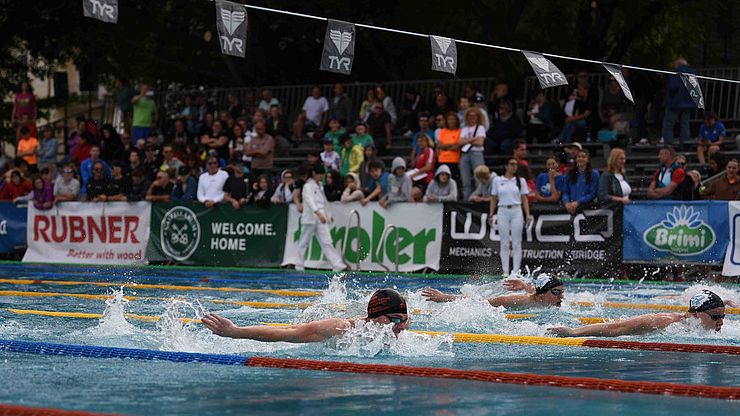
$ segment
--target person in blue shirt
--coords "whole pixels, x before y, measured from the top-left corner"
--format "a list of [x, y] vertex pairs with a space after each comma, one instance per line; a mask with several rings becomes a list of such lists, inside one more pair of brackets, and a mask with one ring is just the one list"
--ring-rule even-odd
[[598, 170], [593, 169], [590, 162], [590, 153], [585, 149], [577, 151], [575, 166], [569, 170], [563, 187], [562, 196], [562, 200], [568, 213], [574, 214], [579, 206], [589, 203], [595, 200], [598, 192], [599, 176]]
[[560, 174], [558, 161], [553, 155], [547, 159], [546, 163], [547, 171], [544, 172], [538, 175], [536, 179], [535, 198], [537, 202], [555, 203], [561, 200], [562, 191], [566, 177], [565, 175]]
[[106, 162], [100, 158], [101, 151], [99, 146], [93, 145], [90, 151], [90, 157], [82, 162], [80, 166], [81, 184], [81, 188], [80, 192], [84, 194], [86, 191], [87, 184], [92, 177], [92, 168], [95, 163], [100, 162], [104, 168], [105, 179], [110, 179], [112, 175], [110, 167], [107, 162]]
[[371, 179], [368, 187], [371, 193], [361, 200], [362, 205], [365, 205], [372, 200], [380, 198], [388, 192], [388, 187], [389, 173], [384, 171], [382, 163], [376, 161], [371, 163], [369, 167], [369, 171]]
[[[662, 136], [659, 143], [671, 145], [674, 143], [674, 127], [678, 120], [680, 127], [680, 135], [679, 137], [681, 146], [688, 143], [690, 132], [690, 128], [689, 121], [691, 112], [696, 106], [688, 90], [685, 86], [681, 78], [678, 74], [667, 76], [666, 95], [666, 106], [662, 129]], [[695, 73], [694, 69], [689, 68], [686, 59], [679, 58], [674, 61], [673, 66], [676, 72], [691, 74]]]
[[197, 200], [197, 180], [192, 176], [190, 168], [186, 166], [181, 166], [178, 170], [178, 174], [177, 179], [171, 194], [171, 199], [176, 202], [195, 201]]
[[697, 150], [697, 157], [700, 164], [706, 164], [706, 157], [710, 158], [716, 153], [720, 151], [720, 145], [722, 144], [727, 133], [725, 126], [717, 118], [716, 114], [712, 112], [705, 113], [704, 121], [699, 130], [699, 134]]

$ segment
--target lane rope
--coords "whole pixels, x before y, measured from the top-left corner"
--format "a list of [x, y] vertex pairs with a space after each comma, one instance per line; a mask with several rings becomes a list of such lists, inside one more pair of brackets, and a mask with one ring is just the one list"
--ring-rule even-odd
[[13, 405], [0, 403], [0, 416], [114, 416], [114, 414], [104, 413], [98, 413], [82, 411], [35, 407]]
[[24, 341], [4, 340], [0, 339], [0, 351], [42, 355], [69, 356], [93, 358], [108, 358], [169, 361], [176, 362], [194, 362], [224, 365], [240, 365], [252, 367], [341, 372], [363, 374], [452, 379], [524, 385], [529, 385], [652, 394], [698, 397], [731, 400], [740, 399], [740, 387], [727, 387], [644, 381], [636, 381], [600, 378], [561, 376], [520, 373], [500, 372], [484, 370], [462, 370], [446, 368], [422, 367], [380, 364], [369, 364], [288, 358], [258, 357], [246, 357], [233, 355], [175, 352], [127, 348], [58, 344]]

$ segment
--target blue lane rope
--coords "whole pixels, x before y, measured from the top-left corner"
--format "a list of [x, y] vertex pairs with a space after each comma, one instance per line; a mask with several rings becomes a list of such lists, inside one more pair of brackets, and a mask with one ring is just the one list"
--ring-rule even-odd
[[96, 346], [77, 345], [24, 341], [8, 340], [0, 339], [0, 351], [41, 355], [56, 355], [95, 358], [109, 358], [180, 362], [194, 362], [225, 365], [235, 365], [244, 366], [249, 357], [235, 355], [174, 352], [140, 349]]

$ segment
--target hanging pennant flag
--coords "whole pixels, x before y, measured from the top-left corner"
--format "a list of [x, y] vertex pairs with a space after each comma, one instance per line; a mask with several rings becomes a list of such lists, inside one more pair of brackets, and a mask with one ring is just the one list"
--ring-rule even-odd
[[679, 73], [680, 77], [688, 91], [691, 97], [699, 109], [705, 109], [703, 95], [698, 80], [695, 74], [683, 73]]
[[109, 23], [117, 23], [118, 17], [118, 0], [83, 0], [83, 6], [84, 16], [92, 18]]
[[621, 88], [626, 98], [630, 100], [634, 105], [634, 100], [628, 85], [621, 72], [621, 66], [607, 63], [601, 63], [604, 67], [615, 79]]
[[354, 57], [355, 35], [355, 28], [354, 24], [340, 21], [328, 20], [320, 66], [320, 70], [350, 75]]
[[541, 54], [527, 51], [522, 51], [538, 78], [542, 88], [547, 88], [562, 85], [568, 85], [568, 82], [564, 74], [549, 60]]
[[245, 7], [242, 5], [222, 0], [216, 0], [217, 28], [220, 40], [221, 50], [223, 54], [245, 58], [247, 30], [247, 13]]
[[432, 56], [432, 70], [447, 73], [455, 74], [457, 66], [457, 54], [456, 43], [454, 39], [436, 36], [430, 36]]

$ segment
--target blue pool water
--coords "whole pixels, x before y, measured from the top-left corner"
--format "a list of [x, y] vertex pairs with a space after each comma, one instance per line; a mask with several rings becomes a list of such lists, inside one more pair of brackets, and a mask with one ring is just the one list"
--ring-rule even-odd
[[[293, 272], [181, 268], [100, 268], [0, 264], [3, 279], [41, 279], [53, 281], [106, 282], [103, 286], [0, 283], [0, 335], [3, 339], [252, 356], [264, 356], [420, 366], [726, 386], [740, 386], [740, 356], [595, 349], [571, 347], [452, 342], [451, 338], [404, 333], [397, 340], [383, 327], [362, 328], [326, 343], [303, 345], [217, 338], [198, 324], [186, 324], [177, 318], [198, 318], [205, 312], [219, 312], [241, 325], [306, 321], [332, 316], [361, 316], [372, 291], [394, 285], [408, 297], [410, 307], [420, 309], [422, 314], [412, 316], [414, 329], [457, 332], [498, 333], [517, 335], [544, 335], [547, 327], [557, 325], [578, 325], [577, 317], [626, 317], [650, 311], [601, 308], [598, 301], [685, 305], [693, 292], [707, 286], [727, 299], [740, 300], [738, 286], [586, 283], [569, 285], [562, 310], [533, 310], [538, 316], [524, 320], [506, 320], [504, 310], [493, 308], [479, 298], [503, 292], [500, 281], [463, 278], [434, 278], [352, 275], [341, 281], [322, 274], [297, 274]], [[211, 415], [257, 413], [284, 414], [502, 414], [695, 414], [708, 411], [738, 414], [740, 403], [729, 401], [450, 380], [226, 366], [208, 364], [30, 355], [0, 351], [0, 403], [131, 414]], [[721, 333], [707, 332], [694, 326], [678, 325], [649, 336], [619, 338], [623, 340], [740, 345], [740, 318], [729, 314]], [[127, 303], [120, 299], [122, 283], [131, 283], [232, 288], [322, 291], [321, 297], [286, 297], [268, 293], [167, 289], [123, 288], [123, 295], [140, 297]], [[430, 287], [471, 295], [471, 299], [445, 304], [429, 304], [420, 295], [421, 288]], [[104, 313], [104, 319], [84, 319], [17, 314], [8, 309]], [[4, 291], [100, 294], [116, 293], [119, 299], [85, 299], [69, 297], [27, 297]], [[313, 304], [307, 308], [260, 309], [218, 302], [223, 300]], [[159, 322], [148, 322], [126, 317], [122, 313], [163, 317]], [[570, 301], [598, 302], [596, 307], [571, 306]], [[368, 333], [376, 335], [376, 342], [367, 341]]]

